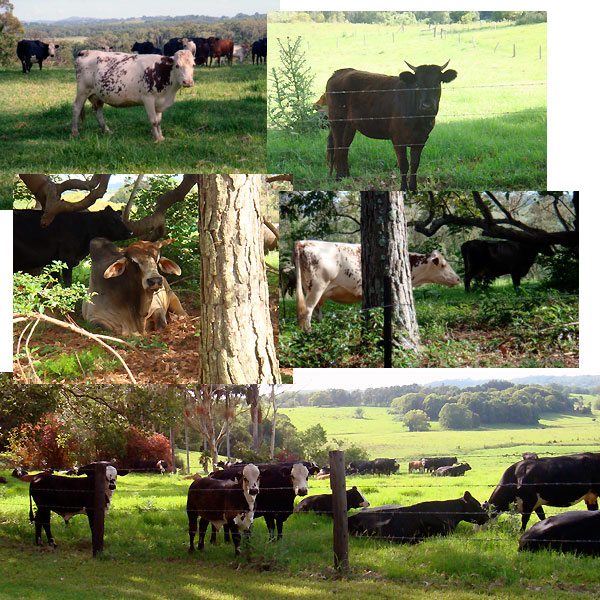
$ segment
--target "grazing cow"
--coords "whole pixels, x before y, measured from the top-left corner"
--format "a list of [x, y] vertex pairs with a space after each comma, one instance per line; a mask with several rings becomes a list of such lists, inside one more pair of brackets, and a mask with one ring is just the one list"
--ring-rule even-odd
[[153, 54], [160, 55], [162, 54], [161, 50], [148, 41], [149, 42], [135, 42], [131, 50], [132, 53], [136, 52], [139, 54]]
[[457, 463], [457, 457], [438, 457], [434, 458], [422, 458], [421, 461], [423, 465], [423, 469], [429, 472], [433, 471], [440, 467], [449, 466], [453, 465]]
[[161, 459], [147, 460], [135, 459], [127, 462], [129, 472], [151, 473], [166, 474], [170, 469], [168, 462]]
[[522, 458], [525, 460], [537, 459], [539, 458], [536, 452], [523, 452], [522, 454]]
[[573, 552], [580, 554], [600, 556], [600, 512], [569, 511], [561, 514], [552, 516], [534, 525], [522, 535], [519, 541], [519, 551], [536, 551], [546, 549], [556, 550], [560, 552]]
[[91, 268], [89, 290], [92, 296], [89, 302], [83, 301], [82, 310], [84, 318], [114, 332], [125, 336], [136, 335], [144, 335], [149, 328], [148, 321], [152, 321], [157, 328], [165, 327], [169, 310], [179, 316], [187, 316], [184, 309], [164, 278], [158, 272], [159, 267], [163, 272], [180, 275], [182, 271], [176, 263], [160, 255], [160, 249], [172, 240], [158, 241], [159, 242], [140, 241], [134, 242], [124, 249], [118, 248], [105, 238], [94, 238], [90, 244]]
[[467, 471], [472, 469], [468, 463], [462, 463], [455, 466], [445, 466], [437, 468], [431, 475], [438, 476], [452, 476], [450, 477], [463, 476]]
[[[337, 179], [350, 175], [348, 165], [348, 150], [357, 130], [368, 138], [392, 140], [401, 174], [401, 190], [417, 191], [416, 175], [423, 148], [434, 126], [441, 95], [441, 82], [448, 83], [456, 78], [458, 72], [450, 69], [443, 72], [449, 61], [442, 66], [424, 65], [416, 67], [406, 63], [413, 72], [405, 71], [397, 77], [378, 74], [347, 68], [335, 71], [326, 84], [326, 94], [330, 131], [327, 142], [327, 155], [331, 175], [335, 167]], [[410, 179], [406, 179], [409, 169], [407, 152], [410, 146]]]
[[529, 271], [539, 253], [550, 256], [554, 253], [549, 245], [531, 244], [515, 241], [500, 241], [470, 240], [461, 245], [461, 250], [465, 268], [464, 283], [466, 292], [470, 292], [470, 284], [472, 279], [491, 279], [510, 273], [514, 287], [518, 287], [521, 280]]
[[[296, 242], [293, 258], [297, 274], [297, 282], [296, 286], [298, 322], [301, 329], [309, 332], [313, 313], [318, 321], [322, 317], [321, 308], [326, 298], [341, 303], [356, 303], [362, 300], [361, 244], [309, 240]], [[460, 283], [460, 279], [440, 252], [436, 250], [429, 254], [409, 253], [412, 287], [418, 287], [426, 283], [436, 283], [451, 287]], [[304, 295], [306, 289], [306, 300]]]
[[258, 468], [252, 464], [247, 464], [238, 472], [236, 480], [220, 480], [209, 476], [194, 480], [188, 491], [187, 508], [189, 527], [190, 553], [194, 552], [194, 540], [199, 518], [198, 543], [198, 550], [202, 550], [204, 546], [204, 538], [209, 522], [214, 529], [219, 530], [221, 526], [225, 525], [231, 533], [233, 538], [235, 555], [240, 554], [240, 535], [237, 526], [242, 525], [247, 532], [253, 522], [255, 505], [260, 486], [260, 480], [261, 476]]
[[352, 470], [356, 470], [357, 474], [361, 475], [366, 474], [372, 474], [374, 471], [374, 460], [357, 460], [349, 463], [348, 467]]
[[267, 55], [267, 38], [265, 37], [260, 40], [256, 41], [252, 44], [252, 63], [254, 64], [256, 58], [256, 65], [262, 62], [266, 63]]
[[32, 65], [32, 58], [38, 62], [40, 71], [42, 69], [42, 63], [44, 59], [55, 56], [55, 50], [59, 48], [59, 44], [41, 42], [40, 40], [20, 40], [17, 45], [17, 55], [22, 64], [23, 73], [29, 73]]
[[193, 79], [194, 57], [188, 50], [178, 50], [173, 57], [83, 50], [78, 55], [75, 61], [75, 68], [77, 83], [77, 94], [73, 106], [72, 135], [77, 136], [79, 118], [83, 121], [85, 101], [89, 99], [101, 129], [107, 133], [111, 133], [103, 118], [102, 109], [105, 103], [115, 107], [144, 106], [152, 126], [152, 133], [156, 143], [164, 140], [161, 129], [162, 113], [174, 103], [177, 91], [182, 87], [192, 87], [194, 83]]
[[417, 543], [428, 537], [439, 535], [447, 535], [453, 532], [459, 522], [464, 520], [481, 526], [490, 519], [479, 503], [467, 490], [463, 497], [455, 500], [423, 502], [410, 506], [377, 510], [379, 507], [363, 510], [348, 518], [348, 530], [351, 535], [374, 535], [392, 540], [401, 543]]
[[[272, 230], [263, 223], [263, 238], [264, 254], [266, 254], [270, 251], [275, 250], [279, 248], [279, 240]], [[274, 225], [278, 229], [278, 225]]]
[[230, 66], [232, 65], [232, 61], [234, 48], [233, 40], [229, 38], [225, 39], [215, 39], [211, 45], [210, 65], [211, 67], [213, 58], [218, 59], [217, 63], [220, 68], [221, 57], [225, 58]]
[[421, 460], [417, 461], [410, 461], [408, 464], [408, 473], [412, 473], [414, 471], [424, 472], [424, 469], [423, 464]]
[[542, 505], [568, 507], [585, 500], [588, 510], [598, 510], [598, 496], [600, 492], [600, 453], [584, 453], [572, 455], [519, 461], [507, 468], [499, 483], [483, 507], [489, 508], [493, 518], [501, 512], [509, 510], [510, 506], [514, 501], [518, 512], [522, 514], [521, 531], [525, 529], [532, 512], [534, 511], [542, 521], [545, 517]]
[[[283, 524], [293, 512], [295, 496], [305, 496], [308, 492], [308, 478], [309, 472], [306, 466], [300, 462], [285, 464], [259, 464], [261, 479], [261, 491], [255, 507], [255, 518], [264, 517], [270, 538], [275, 539], [275, 525], [277, 528], [277, 540], [282, 537]], [[231, 479], [237, 476], [242, 468], [233, 467], [225, 470], [212, 473], [211, 477], [223, 480]]]
[[251, 45], [247, 43], [242, 45], [235, 45], [234, 43], [233, 50], [233, 57], [238, 59], [239, 63], [243, 63], [250, 49]]
[[394, 473], [397, 473], [399, 469], [399, 465], [395, 459], [383, 458], [378, 458], [373, 460], [373, 474], [379, 474], [390, 475]]
[[[40, 473], [31, 480], [29, 489], [30, 503], [30, 521], [35, 521], [35, 540], [37, 545], [41, 545], [41, 533], [43, 527], [50, 545], [57, 547], [52, 535], [50, 524], [51, 511], [62, 516], [66, 524], [76, 514], [87, 514], [92, 535], [94, 528], [94, 478], [91, 472], [86, 472], [86, 477], [76, 478]], [[108, 511], [113, 493], [116, 488], [117, 470], [113, 465], [106, 465], [105, 513]], [[36, 504], [37, 510], [34, 518], [32, 501]]]
[[62, 272], [63, 283], [69, 287], [72, 282], [72, 269], [80, 263], [89, 253], [90, 241], [96, 237], [104, 237], [114, 241], [128, 239], [133, 234], [122, 222], [120, 213], [107, 206], [103, 211], [90, 212], [59, 213], [46, 228], [41, 225], [43, 210], [13, 210], [13, 261], [14, 271], [39, 272], [42, 267], [56, 260], [65, 262], [67, 266]]
[[[312, 511], [318, 514], [325, 514], [333, 518], [333, 498], [332, 494], [321, 494], [319, 495], [311, 496], [304, 499], [293, 509], [295, 513]], [[369, 503], [357, 487], [353, 486], [352, 488], [346, 490], [347, 502], [347, 509], [356, 508], [364, 508], [369, 506]]]

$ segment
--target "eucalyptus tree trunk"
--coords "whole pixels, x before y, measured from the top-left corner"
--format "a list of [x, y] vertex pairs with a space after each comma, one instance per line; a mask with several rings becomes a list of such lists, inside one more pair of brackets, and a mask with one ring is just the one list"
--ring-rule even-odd
[[269, 309], [269, 297], [264, 260], [262, 222], [260, 206], [263, 184], [260, 175], [198, 175], [199, 208], [200, 285], [199, 350], [199, 383], [247, 384], [281, 382]]
[[402, 192], [393, 192], [366, 191], [361, 193], [361, 257], [362, 279], [362, 306], [366, 309], [384, 305], [384, 277], [389, 276], [391, 280], [394, 344], [405, 349], [417, 350], [419, 346], [419, 335], [412, 291], [411, 272], [407, 241], [406, 222]]

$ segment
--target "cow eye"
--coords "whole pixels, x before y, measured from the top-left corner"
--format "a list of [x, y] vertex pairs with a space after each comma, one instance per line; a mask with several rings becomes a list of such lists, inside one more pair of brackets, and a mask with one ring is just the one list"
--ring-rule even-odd
[[176, 65], [177, 70], [179, 67], [179, 65]]

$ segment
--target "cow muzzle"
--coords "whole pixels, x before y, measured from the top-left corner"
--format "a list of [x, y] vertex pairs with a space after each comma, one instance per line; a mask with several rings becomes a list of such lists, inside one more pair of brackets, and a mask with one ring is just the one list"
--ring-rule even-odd
[[182, 83], [182, 87], [188, 88], [194, 86], [194, 81], [191, 79], [187, 80], [184, 80]]
[[259, 493], [259, 490], [255, 488], [251, 488], [253, 489], [249, 489], [248, 492], [250, 495], [255, 496]]
[[300, 488], [296, 488], [296, 494], [299, 496], [306, 496], [308, 492], [307, 488], [306, 487], [302, 487]]
[[147, 278], [146, 281], [147, 289], [151, 290], [152, 291], [157, 291], [162, 287], [163, 283], [163, 279], [160, 275], [159, 277], [155, 277]]
[[115, 490], [116, 488], [116, 483], [112, 482], [110, 482], [108, 486], [108, 489], [111, 490]]

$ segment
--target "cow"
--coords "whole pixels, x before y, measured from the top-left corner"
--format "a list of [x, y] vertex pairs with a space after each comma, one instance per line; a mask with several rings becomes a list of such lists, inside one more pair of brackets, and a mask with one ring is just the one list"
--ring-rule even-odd
[[145, 460], [139, 459], [134, 459], [127, 461], [129, 472], [149, 473], [166, 474], [170, 469], [168, 462], [162, 459]]
[[295, 293], [296, 283], [297, 278], [296, 275], [296, 269], [292, 266], [285, 266], [280, 269], [280, 286], [282, 297], [283, 299], [287, 295], [291, 296]]
[[573, 552], [580, 554], [592, 555], [596, 556], [600, 555], [600, 512], [575, 511], [568, 511], [564, 513], [552, 516], [535, 524], [520, 537], [518, 551], [537, 551], [545, 549], [550, 549], [562, 552]]
[[423, 464], [421, 460], [417, 461], [410, 461], [408, 464], [408, 473], [412, 473], [414, 471], [424, 472], [424, 469]]
[[94, 238], [90, 244], [91, 267], [89, 287], [91, 299], [82, 303], [82, 312], [85, 319], [123, 336], [144, 335], [149, 329], [149, 321], [159, 328], [166, 326], [168, 311], [178, 316], [187, 316], [178, 298], [172, 291], [165, 279], [158, 273], [158, 268], [167, 273], [181, 275], [181, 269], [176, 263], [160, 255], [160, 249], [172, 241], [168, 240], [155, 242], [143, 241], [134, 242], [126, 248], [118, 248], [105, 238]]
[[247, 44], [239, 45], [234, 44], [233, 49], [233, 57], [238, 59], [239, 64], [243, 63], [250, 49], [250, 44], [245, 43]]
[[[92, 471], [88, 470], [85, 477], [69, 477], [40, 473], [31, 480], [29, 489], [30, 505], [29, 522], [35, 521], [35, 544], [41, 545], [42, 526], [46, 534], [49, 546], [57, 547], [50, 528], [51, 512], [61, 515], [67, 524], [75, 514], [87, 514], [93, 537], [94, 527], [95, 479]], [[106, 465], [105, 515], [109, 508], [112, 496], [116, 488], [117, 470], [113, 465]], [[36, 504], [37, 510], [34, 518], [32, 500]]]
[[178, 50], [173, 57], [84, 50], [79, 52], [75, 62], [75, 70], [77, 82], [77, 93], [73, 106], [72, 135], [77, 137], [79, 119], [84, 120], [84, 104], [88, 98], [92, 104], [93, 111], [102, 130], [108, 133], [112, 133], [104, 121], [102, 110], [104, 103], [117, 107], [144, 106], [150, 121], [155, 142], [164, 141], [161, 129], [162, 113], [174, 103], [177, 91], [181, 88], [188, 88], [194, 85], [193, 75], [194, 57], [188, 50]]
[[[269, 251], [275, 250], [279, 248], [279, 239], [269, 227], [263, 223], [263, 242], [264, 252], [265, 256]], [[278, 225], [273, 226], [278, 230]]]
[[[321, 494], [308, 497], [299, 502], [294, 509], [294, 513], [305, 512], [314, 512], [318, 514], [324, 514], [333, 517], [333, 498], [332, 494]], [[357, 487], [355, 486], [346, 490], [347, 509], [360, 508], [368, 507], [370, 503], [366, 499]]]
[[522, 454], [522, 458], [525, 460], [538, 459], [539, 457], [537, 453], [533, 452], [523, 452]]
[[208, 38], [200, 37], [189, 38], [196, 44], [195, 62], [198, 66], [204, 64], [208, 67], [208, 60], [211, 55], [211, 43]]
[[472, 279], [492, 279], [510, 273], [514, 287], [520, 286], [520, 281], [529, 271], [536, 259], [538, 253], [550, 256], [554, 253], [549, 245], [545, 245], [515, 241], [501, 241], [471, 240], [462, 244], [461, 249], [465, 268], [464, 283], [466, 292], [470, 292], [470, 284]]
[[318, 122], [320, 128], [324, 129], [328, 127], [328, 123], [327, 102], [326, 95], [324, 92], [320, 97], [312, 106], [313, 110], [317, 113]]
[[331, 470], [330, 467], [325, 466], [320, 469], [320, 470], [315, 476], [317, 480], [331, 479], [330, 478], [331, 474]]
[[454, 477], [459, 476], [464, 476], [465, 472], [472, 469], [468, 463], [463, 463], [453, 466], [443, 466], [436, 469], [431, 475], [438, 476], [450, 476]]
[[[275, 527], [277, 527], [277, 540], [281, 539], [282, 535], [283, 524], [293, 512], [295, 496], [306, 496], [308, 492], [308, 479], [309, 471], [305, 465], [299, 461], [294, 463], [282, 464], [259, 464], [261, 479], [261, 490], [255, 508], [255, 518], [263, 517], [266, 523], [270, 539], [275, 539]], [[214, 472], [210, 476], [218, 479], [225, 480], [235, 478], [243, 467], [230, 467], [232, 468]]]
[[[331, 175], [335, 167], [337, 179], [350, 175], [348, 164], [348, 151], [357, 131], [370, 138], [392, 140], [401, 174], [401, 190], [417, 191], [416, 175], [423, 148], [434, 126], [441, 95], [441, 82], [448, 83], [457, 78], [457, 71], [450, 69], [444, 71], [449, 61], [442, 66], [424, 65], [416, 67], [406, 63], [411, 70], [400, 73], [399, 77], [360, 71], [350, 68], [336, 70], [326, 83], [326, 95], [330, 131], [327, 142], [327, 157]], [[407, 152], [410, 146], [410, 178], [407, 179], [409, 168]]]
[[372, 474], [374, 471], [374, 460], [356, 460], [351, 462], [350, 462], [348, 466], [350, 470], [356, 470], [356, 474], [362, 475], [365, 474]]
[[381, 475], [390, 475], [394, 473], [397, 473], [399, 469], [399, 465], [395, 459], [385, 458], [377, 458], [373, 460], [373, 473]]
[[139, 54], [151, 54], [162, 55], [162, 51], [149, 41], [145, 42], [138, 42], [136, 41], [131, 49], [131, 53], [137, 52]]
[[173, 56], [178, 51], [184, 49], [184, 38], [172, 38], [167, 42], [165, 44], [163, 50], [163, 56]]
[[410, 506], [377, 510], [377, 507], [358, 512], [348, 518], [348, 530], [350, 534], [355, 536], [366, 535], [374, 535], [381, 538], [386, 538], [399, 543], [417, 543], [428, 537], [439, 535], [447, 535], [453, 532], [459, 522], [464, 520], [481, 526], [490, 519], [479, 503], [467, 490], [462, 497], [454, 500], [423, 502]]
[[598, 510], [598, 496], [600, 492], [600, 453], [587, 453], [519, 461], [507, 468], [501, 479], [484, 507], [489, 509], [492, 516], [496, 516], [501, 512], [509, 510], [510, 506], [514, 501], [518, 512], [522, 515], [521, 529], [523, 532], [533, 511], [542, 521], [545, 517], [542, 505], [568, 507], [585, 500], [588, 510]]
[[204, 538], [209, 522], [213, 527], [213, 531], [225, 525], [232, 534], [234, 545], [234, 552], [236, 556], [240, 554], [240, 534], [237, 526], [242, 525], [247, 532], [253, 522], [256, 500], [259, 493], [261, 476], [258, 467], [252, 464], [247, 464], [240, 470], [235, 480], [221, 480], [210, 477], [205, 477], [194, 480], [188, 491], [187, 506], [187, 511], [189, 526], [189, 552], [194, 553], [194, 540], [199, 518], [198, 541], [198, 550], [202, 550], [204, 546]]
[[214, 58], [218, 59], [217, 63], [220, 68], [221, 57], [225, 58], [230, 66], [232, 65], [232, 61], [234, 48], [233, 40], [229, 38], [224, 39], [217, 39], [211, 44], [210, 65], [208, 66], [212, 66], [213, 57]]
[[[297, 281], [296, 285], [298, 322], [301, 329], [309, 332], [313, 311], [317, 320], [321, 320], [321, 308], [326, 298], [341, 303], [356, 303], [362, 300], [361, 244], [308, 240], [304, 240], [295, 243], [293, 258], [297, 274]], [[426, 283], [436, 283], [450, 287], [460, 283], [460, 279], [439, 251], [435, 250], [429, 254], [409, 253], [412, 288], [418, 287]], [[304, 290], [307, 290], [305, 299]]]
[[21, 271], [39, 273], [42, 267], [56, 261], [61, 261], [67, 264], [61, 274], [64, 285], [70, 286], [72, 282], [72, 269], [76, 266], [88, 255], [91, 239], [98, 237], [104, 237], [112, 241], [125, 240], [131, 237], [132, 233], [121, 220], [121, 213], [108, 206], [101, 211], [86, 212], [59, 213], [49, 225], [44, 227], [40, 224], [44, 211], [31, 209], [13, 210], [13, 263], [14, 271]]
[[23, 73], [25, 74], [30, 72], [32, 64], [32, 58], [38, 62], [40, 71], [42, 69], [42, 63], [44, 59], [55, 56], [55, 51], [59, 48], [59, 44], [49, 43], [45, 43], [39, 40], [26, 40], [24, 39], [18, 42], [16, 52], [18, 57], [22, 64]]
[[458, 462], [457, 457], [437, 457], [435, 458], [422, 458], [421, 461], [423, 465], [423, 469], [428, 472], [434, 471], [436, 469], [440, 467], [449, 466], [456, 464]]
[[256, 58], [256, 65], [262, 62], [266, 63], [267, 55], [267, 38], [265, 37], [260, 40], [256, 41], [252, 44], [252, 63], [254, 64]]

